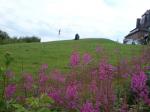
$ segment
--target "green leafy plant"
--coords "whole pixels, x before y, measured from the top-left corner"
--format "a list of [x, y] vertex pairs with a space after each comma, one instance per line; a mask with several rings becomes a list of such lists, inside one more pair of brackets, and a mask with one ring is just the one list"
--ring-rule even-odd
[[13, 104], [11, 105], [15, 108], [15, 112], [31, 112], [26, 109], [20, 104]]
[[26, 99], [26, 103], [28, 106], [29, 110], [34, 110], [39, 112], [43, 112], [45, 109], [46, 112], [50, 112], [47, 110], [51, 110], [49, 108], [49, 106], [53, 103], [55, 102], [49, 97], [45, 94], [43, 94], [39, 97], [30, 97]]
[[5, 64], [7, 70], [9, 66], [13, 60], [13, 58], [10, 52], [6, 52], [5, 56], [4, 54], [5, 58]]

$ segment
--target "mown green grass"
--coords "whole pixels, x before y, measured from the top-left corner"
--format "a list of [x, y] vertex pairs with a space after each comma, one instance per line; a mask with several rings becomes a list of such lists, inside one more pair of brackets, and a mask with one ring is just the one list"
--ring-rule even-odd
[[[4, 45], [0, 45], [0, 66], [4, 66], [4, 55], [6, 52], [10, 52], [11, 53], [14, 60], [10, 67], [16, 74], [20, 74], [22, 71], [29, 72], [35, 74], [38, 70], [41, 64], [47, 63], [49, 65], [49, 69], [52, 70], [57, 68], [63, 71], [67, 71], [69, 68], [69, 64], [70, 56], [73, 50], [77, 50], [82, 54], [85, 52], [91, 53], [93, 57], [97, 57], [97, 55], [95, 51], [96, 46], [102, 46], [105, 50], [108, 55], [109, 53], [110, 62], [113, 64], [115, 64], [119, 55], [121, 58], [125, 57], [129, 58], [132, 56], [139, 54], [140, 50], [141, 50], [142, 46], [136, 45], [125, 45], [114, 42], [110, 40], [104, 39], [81, 39], [83, 40], [73, 41], [75, 40], [59, 41], [43, 43], [28, 43], [14, 44]], [[115, 50], [115, 49], [119, 49], [120, 53], [121, 54], [116, 53]]]

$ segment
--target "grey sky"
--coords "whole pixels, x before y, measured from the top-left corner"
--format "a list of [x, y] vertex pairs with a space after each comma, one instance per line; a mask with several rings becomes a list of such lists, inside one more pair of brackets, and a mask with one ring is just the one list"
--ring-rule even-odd
[[[47, 41], [58, 40], [58, 38], [64, 39], [73, 39], [75, 34], [75, 33], [79, 33], [81, 38], [108, 38], [116, 41], [117, 40], [122, 41], [123, 37], [132, 29], [135, 27], [136, 19], [142, 15], [149, 8], [150, 0], [0, 0], [0, 29], [5, 31], [9, 33], [9, 35], [14, 36], [36, 35], [41, 37], [42, 41]], [[58, 31], [61, 27], [61, 34], [59, 38], [58, 36]]]

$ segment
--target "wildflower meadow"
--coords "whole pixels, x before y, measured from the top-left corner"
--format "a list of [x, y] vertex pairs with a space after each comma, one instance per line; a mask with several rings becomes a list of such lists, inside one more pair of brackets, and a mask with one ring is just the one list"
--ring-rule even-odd
[[[109, 56], [103, 52], [103, 48], [98, 45], [95, 49], [94, 53], [99, 57], [97, 61], [94, 56], [87, 52], [83, 54], [79, 54], [78, 50], [73, 50], [70, 56], [68, 65], [70, 69], [66, 72], [62, 72], [58, 69], [56, 69], [49, 71], [49, 65], [45, 63], [41, 65], [41, 66], [37, 72], [37, 74], [33, 74], [23, 71], [18, 80], [16, 80], [14, 72], [10, 69], [10, 64], [13, 63], [13, 56], [9, 53], [5, 53], [5, 66], [1, 66], [0, 69], [1, 84], [0, 95], [0, 112], [150, 112], [150, 51], [150, 47], [145, 47], [139, 55], [130, 57], [132, 58], [123, 59], [118, 57], [117, 63], [113, 65], [109, 63]], [[119, 50], [114, 51], [119, 54]]]

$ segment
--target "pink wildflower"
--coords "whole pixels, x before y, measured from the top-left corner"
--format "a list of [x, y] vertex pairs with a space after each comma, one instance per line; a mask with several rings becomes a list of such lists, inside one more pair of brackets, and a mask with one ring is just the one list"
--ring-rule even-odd
[[70, 63], [72, 67], [76, 67], [79, 63], [80, 61], [80, 57], [78, 52], [73, 52], [70, 59]]
[[145, 103], [149, 103], [150, 105], [150, 100], [148, 96], [149, 94], [148, 90], [148, 86], [146, 85], [147, 81], [147, 77], [144, 72], [140, 72], [138, 73], [137, 73], [132, 76], [131, 83], [131, 87], [132, 91], [136, 93], [138, 97], [139, 97], [143, 100], [144, 100]]
[[66, 96], [65, 96], [67, 103], [67, 108], [74, 109], [78, 108], [78, 103], [79, 105], [78, 99], [79, 101], [78, 92], [78, 86], [75, 82], [70, 84], [69, 84], [66, 89]]
[[14, 94], [16, 90], [16, 85], [12, 84], [9, 84], [5, 89], [5, 97], [8, 99], [10, 99]]
[[96, 76], [97, 72], [97, 70], [95, 69], [93, 70], [92, 70], [91, 74], [92, 76]]
[[102, 47], [98, 46], [97, 46], [95, 50], [97, 52], [101, 52], [103, 50]]
[[128, 105], [124, 102], [121, 107], [120, 112], [129, 112], [128, 107]]
[[39, 70], [40, 73], [46, 73], [46, 71], [48, 68], [48, 64], [42, 64]]
[[144, 90], [146, 86], [147, 77], [144, 72], [140, 72], [139, 74], [135, 74], [132, 76], [131, 83], [131, 87], [134, 92], [140, 92]]
[[57, 103], [62, 104], [63, 102], [62, 98], [61, 97], [61, 93], [62, 95], [61, 90], [55, 90], [51, 92], [47, 95], [50, 97]]
[[95, 80], [93, 80], [90, 85], [90, 90], [92, 93], [96, 93], [98, 89], [97, 84]]
[[24, 84], [24, 88], [28, 90], [32, 90], [33, 82], [33, 78], [31, 74], [26, 74], [23, 76]]
[[86, 53], [83, 55], [83, 62], [84, 64], [88, 64], [91, 60], [91, 58], [90, 54]]
[[66, 93], [66, 97], [69, 98], [76, 98], [78, 94], [78, 88], [76, 83], [71, 83], [71, 84], [67, 86]]
[[52, 79], [63, 83], [64, 81], [65, 83], [65, 77], [63, 76], [64, 75], [59, 72], [61, 71], [55, 70], [51, 75]]
[[46, 70], [48, 68], [48, 64], [42, 64], [41, 66], [41, 70]]
[[46, 90], [47, 86], [48, 76], [43, 73], [45, 72], [41, 72], [40, 74], [39, 72], [39, 90], [41, 93], [45, 93], [47, 89]]
[[78, 102], [75, 100], [70, 100], [68, 103], [68, 107], [72, 109], [77, 109], [78, 107]]
[[99, 67], [99, 78], [102, 80], [108, 79], [112, 79], [113, 77], [113, 69], [114, 69], [112, 65], [109, 64], [108, 65], [104, 59], [100, 64]]
[[87, 103], [83, 104], [83, 106], [80, 111], [81, 112], [98, 112], [100, 111], [96, 110], [91, 102], [85, 102]]
[[48, 76], [44, 75], [46, 74], [40, 73], [40, 74], [39, 78], [40, 76], [39, 82], [41, 85], [45, 84], [48, 79]]

